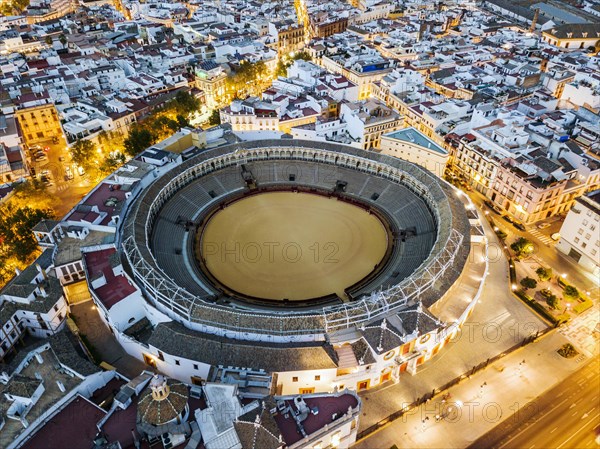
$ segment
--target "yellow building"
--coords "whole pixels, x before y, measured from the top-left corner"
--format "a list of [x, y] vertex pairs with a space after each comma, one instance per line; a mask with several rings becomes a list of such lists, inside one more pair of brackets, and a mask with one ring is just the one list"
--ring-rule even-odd
[[15, 116], [19, 124], [24, 141], [28, 145], [44, 141], [62, 136], [62, 131], [57, 111], [54, 105], [50, 100], [47, 93], [43, 94], [35, 94], [31, 93], [20, 96], [15, 102], [16, 109]]

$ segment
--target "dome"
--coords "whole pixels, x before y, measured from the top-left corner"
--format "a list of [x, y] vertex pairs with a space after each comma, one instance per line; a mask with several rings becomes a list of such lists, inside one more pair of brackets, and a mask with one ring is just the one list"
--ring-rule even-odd
[[188, 387], [182, 383], [173, 379], [167, 378], [162, 375], [155, 375], [150, 382], [149, 386], [142, 394], [138, 402], [138, 406], [137, 411], [138, 421], [156, 426], [160, 426], [177, 420], [181, 418], [185, 412], [188, 400]]

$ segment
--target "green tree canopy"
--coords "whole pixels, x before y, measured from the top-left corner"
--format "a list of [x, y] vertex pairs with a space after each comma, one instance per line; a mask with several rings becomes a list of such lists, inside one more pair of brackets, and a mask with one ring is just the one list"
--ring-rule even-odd
[[553, 309], [557, 309], [558, 307], [559, 301], [556, 295], [552, 294], [551, 294], [546, 297], [546, 302], [550, 308], [551, 307]]
[[176, 113], [185, 117], [186, 117], [191, 113], [195, 112], [200, 109], [200, 101], [194, 96], [188, 92], [181, 90], [177, 92], [177, 93], [172, 103]]
[[92, 164], [95, 158], [96, 147], [91, 141], [87, 140], [77, 140], [70, 148], [71, 155], [73, 162], [87, 170]]
[[209, 117], [208, 122], [211, 125], [219, 125], [221, 124], [221, 120], [219, 111], [218, 109], [214, 109]]
[[100, 171], [105, 174], [109, 174], [125, 163], [126, 157], [123, 153], [117, 152], [113, 154], [106, 157], [100, 166]]
[[547, 281], [551, 279], [553, 272], [551, 268], [539, 267], [536, 271], [537, 276], [540, 281]]
[[49, 219], [54, 218], [54, 212], [49, 209], [36, 209], [25, 206], [23, 207], [12, 207], [0, 214], [0, 233], [3, 237], [3, 244], [9, 248], [9, 252], [15, 255], [18, 260], [24, 262], [28, 260], [31, 255], [37, 248], [37, 242], [32, 231], [33, 227], [43, 219]]
[[129, 135], [124, 142], [125, 152], [132, 157], [143, 151], [156, 142], [157, 135], [149, 130], [139, 126], [134, 126], [130, 131]]
[[577, 299], [581, 296], [577, 288], [573, 286], [569, 285], [567, 285], [564, 290], [564, 295], [566, 299], [575, 300], [573, 299]]
[[522, 287], [526, 290], [536, 288], [538, 282], [534, 279], [529, 277], [524, 277], [526, 278], [521, 279], [520, 283]]
[[534, 252], [534, 246], [532, 242], [525, 238], [521, 237], [511, 244], [511, 248], [519, 258], [526, 257], [530, 255]]

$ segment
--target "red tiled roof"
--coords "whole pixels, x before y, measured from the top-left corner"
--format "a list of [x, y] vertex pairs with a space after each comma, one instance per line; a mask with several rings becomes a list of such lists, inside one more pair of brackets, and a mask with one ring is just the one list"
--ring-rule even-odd
[[[307, 435], [311, 435], [326, 425], [332, 423], [332, 414], [337, 414], [338, 418], [347, 413], [349, 407], [355, 408], [358, 403], [357, 398], [350, 394], [344, 394], [338, 397], [332, 396], [313, 397], [309, 398], [305, 397], [304, 400], [310, 409], [318, 408], [318, 414], [314, 415], [311, 412], [302, 424]], [[282, 414], [276, 414], [274, 418], [278, 426], [285, 443], [290, 446], [303, 438], [297, 430], [295, 419], [291, 415], [287, 418]], [[293, 401], [285, 401], [294, 408]]]
[[[105, 183], [101, 183], [94, 192], [91, 193], [89, 197], [84, 200], [81, 204], [92, 206], [97, 206], [99, 211], [107, 213], [107, 215], [99, 224], [107, 226], [115, 212], [115, 207], [106, 204], [110, 198], [114, 198], [118, 206], [125, 200], [126, 192], [113, 186], [111, 191], [111, 185]], [[87, 214], [77, 213], [79, 212], [74, 212], [66, 219], [74, 221], [78, 221], [86, 218]]]
[[31, 61], [30, 60], [27, 64], [31, 70], [31, 68], [43, 69], [47, 68], [50, 66], [46, 59]]
[[102, 410], [87, 400], [77, 395], [67, 406], [48, 421], [23, 447], [25, 449], [57, 449], [61, 448], [78, 449], [89, 449], [98, 432], [96, 425], [101, 418], [105, 416], [106, 412]]
[[7, 151], [6, 153], [8, 161], [12, 163], [19, 162], [23, 161], [22, 160], [22, 157], [20, 151], [16, 150], [18, 151]]
[[93, 252], [85, 253], [84, 258], [89, 277], [92, 279], [101, 273], [105, 276], [106, 284], [101, 287], [94, 289], [95, 294], [108, 310], [114, 305], [132, 294], [136, 291], [136, 288], [129, 283], [127, 278], [123, 275], [115, 276], [110, 263], [110, 256], [116, 252], [116, 249], [112, 248]]

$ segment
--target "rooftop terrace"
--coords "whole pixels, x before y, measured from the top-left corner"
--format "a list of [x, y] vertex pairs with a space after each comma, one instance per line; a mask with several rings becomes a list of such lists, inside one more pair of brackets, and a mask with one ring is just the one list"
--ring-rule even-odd
[[411, 143], [427, 148], [440, 154], [444, 155], [448, 154], [447, 151], [438, 145], [419, 131], [412, 127], [395, 131], [385, 135], [386, 137]]

